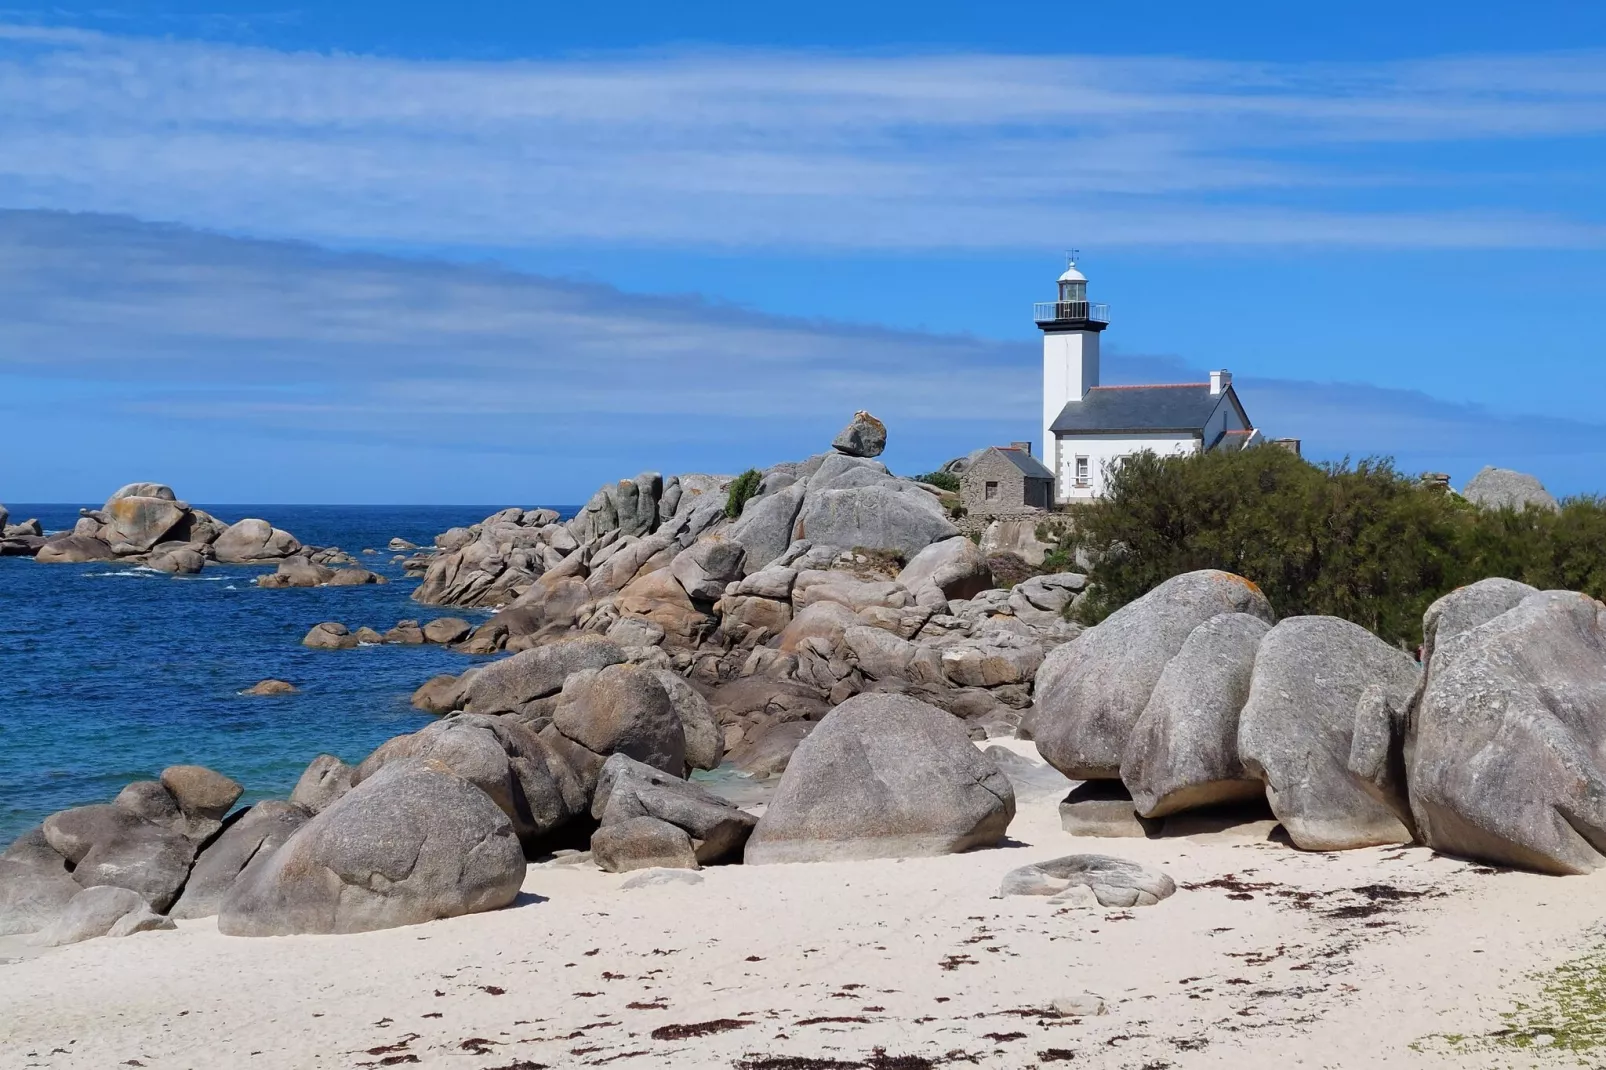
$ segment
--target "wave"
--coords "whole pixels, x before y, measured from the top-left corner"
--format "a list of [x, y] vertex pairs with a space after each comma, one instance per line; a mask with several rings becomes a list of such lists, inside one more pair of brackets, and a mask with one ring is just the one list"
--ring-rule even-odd
[[91, 577], [131, 577], [160, 576], [167, 575], [160, 570], [142, 566], [133, 566], [135, 567], [119, 570], [84, 574]]

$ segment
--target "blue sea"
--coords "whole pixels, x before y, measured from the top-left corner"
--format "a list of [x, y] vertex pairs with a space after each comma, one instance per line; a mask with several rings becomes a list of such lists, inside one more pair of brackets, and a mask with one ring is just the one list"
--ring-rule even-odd
[[[427, 547], [436, 533], [480, 520], [500, 506], [380, 507], [196, 504], [221, 518], [263, 517], [311, 545], [341, 547], [392, 582], [383, 586], [264, 590], [252, 582], [272, 566], [208, 566], [199, 576], [179, 578], [119, 564], [41, 565], [27, 558], [0, 558], [0, 846], [57, 809], [112, 799], [130, 780], [154, 778], [168, 764], [202, 764], [224, 773], [247, 787], [244, 801], [286, 796], [307, 764], [322, 751], [355, 763], [390, 736], [416, 730], [431, 719], [408, 706], [410, 693], [433, 674], [460, 672], [476, 659], [433, 646], [373, 646], [344, 651], [313, 651], [299, 645], [309, 627], [327, 619], [384, 630], [401, 619], [458, 616], [477, 623], [489, 613], [422, 606], [409, 600], [417, 580], [407, 579], [385, 544], [397, 536]], [[78, 507], [7, 502], [13, 524], [37, 515], [48, 532], [72, 527]], [[284, 697], [246, 697], [238, 692], [269, 676], [292, 681], [302, 692]]]

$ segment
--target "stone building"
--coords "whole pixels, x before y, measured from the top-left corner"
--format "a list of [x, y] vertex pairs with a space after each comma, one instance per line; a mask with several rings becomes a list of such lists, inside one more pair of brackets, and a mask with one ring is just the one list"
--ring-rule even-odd
[[1052, 472], [1031, 455], [1031, 443], [1014, 443], [1007, 447], [991, 447], [983, 451], [970, 462], [960, 477], [961, 495], [968, 515], [972, 517], [1002, 517], [1040, 512], [1051, 507], [1054, 499], [1054, 477]]

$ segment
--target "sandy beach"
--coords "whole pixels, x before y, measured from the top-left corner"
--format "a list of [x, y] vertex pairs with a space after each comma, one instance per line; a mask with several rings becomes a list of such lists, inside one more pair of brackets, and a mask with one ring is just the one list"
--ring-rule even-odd
[[[40, 951], [21, 936], [0, 940], [0, 1064], [9, 1067], [294, 1068], [416, 1065], [481, 1070], [612, 1065], [783, 1068], [1066, 1065], [1140, 1068], [1234, 1066], [1386, 1067], [1527, 1066], [1544, 1056], [1470, 1040], [1502, 1027], [1501, 1014], [1537, 987], [1530, 974], [1581, 954], [1599, 917], [1600, 878], [1558, 878], [1489, 869], [1413, 847], [1311, 855], [1265, 839], [1267, 827], [1146, 840], [1079, 839], [1060, 831], [1055, 794], [1027, 788], [1006, 846], [957, 856], [887, 861], [707, 868], [698, 882], [622, 887], [638, 874], [604, 874], [585, 864], [532, 864], [519, 903], [508, 910], [363, 935], [244, 939], [219, 936], [213, 920], [179, 922], [179, 929]], [[1158, 906], [1125, 910], [1070, 908], [1039, 897], [996, 897], [1001, 876], [1014, 867], [1075, 852], [1106, 852], [1165, 869], [1180, 889]], [[1035, 757], [1030, 744], [1010, 741], [1012, 751]]]

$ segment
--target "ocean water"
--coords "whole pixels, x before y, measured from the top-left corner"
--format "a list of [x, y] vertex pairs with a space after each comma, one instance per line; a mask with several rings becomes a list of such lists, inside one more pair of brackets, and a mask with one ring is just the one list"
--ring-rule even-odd
[[[314, 651], [299, 645], [309, 627], [327, 619], [384, 630], [400, 619], [458, 616], [477, 623], [489, 613], [422, 606], [409, 599], [418, 581], [407, 579], [384, 546], [396, 535], [424, 546], [441, 530], [478, 521], [499, 506], [401, 507], [197, 505], [223, 519], [262, 516], [311, 545], [342, 547], [392, 582], [384, 586], [263, 590], [252, 581], [272, 566], [209, 566], [197, 577], [177, 577], [117, 564], [41, 565], [27, 558], [0, 558], [0, 845], [63, 807], [110, 800], [131, 780], [153, 778], [168, 764], [202, 764], [226, 773], [248, 789], [243, 801], [286, 796], [305, 767], [321, 751], [354, 763], [392, 735], [415, 730], [432, 719], [407, 705], [412, 690], [435, 673], [460, 672], [476, 659], [432, 646], [376, 646], [344, 651]], [[71, 527], [78, 507], [7, 502], [13, 523], [37, 515], [48, 531]], [[238, 692], [269, 676], [292, 681], [302, 693], [281, 697], [244, 696]]]

